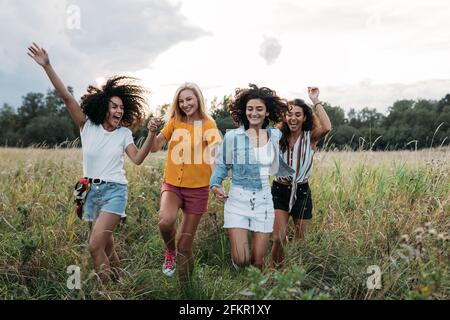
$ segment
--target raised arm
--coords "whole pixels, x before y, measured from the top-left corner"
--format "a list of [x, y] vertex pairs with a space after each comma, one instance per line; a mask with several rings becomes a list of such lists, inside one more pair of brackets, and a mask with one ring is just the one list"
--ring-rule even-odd
[[86, 117], [78, 103], [74, 97], [70, 93], [54, 70], [50, 63], [48, 54], [44, 49], [40, 47], [34, 42], [29, 48], [27, 54], [32, 58], [40, 65], [41, 65], [49, 78], [54, 87], [60, 96], [63, 100], [73, 120], [78, 127], [82, 128], [85, 122]]
[[320, 94], [319, 88], [315, 87], [308, 87], [308, 93], [310, 98], [316, 109], [316, 113], [319, 119], [320, 125], [312, 130], [311, 134], [312, 142], [315, 144], [321, 139], [329, 132], [331, 131], [332, 126], [329, 118], [325, 110], [319, 100], [319, 92]]

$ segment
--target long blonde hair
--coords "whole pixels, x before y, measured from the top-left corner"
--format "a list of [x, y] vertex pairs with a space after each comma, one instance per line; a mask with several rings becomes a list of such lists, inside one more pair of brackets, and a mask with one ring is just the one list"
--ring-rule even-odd
[[198, 110], [202, 119], [212, 119], [207, 113], [204, 98], [202, 92], [197, 84], [193, 83], [186, 82], [177, 89], [174, 96], [172, 103], [166, 115], [166, 119], [167, 123], [170, 119], [174, 118], [181, 121], [184, 115], [179, 106], [178, 102], [180, 93], [184, 90], [188, 89], [192, 91], [196, 97], [198, 102]]

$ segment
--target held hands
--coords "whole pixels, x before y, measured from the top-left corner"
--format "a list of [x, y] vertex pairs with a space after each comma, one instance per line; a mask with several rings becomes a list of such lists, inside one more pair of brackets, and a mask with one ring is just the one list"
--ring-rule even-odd
[[44, 67], [50, 64], [49, 57], [45, 49], [41, 48], [35, 43], [33, 42], [34, 43], [30, 46], [28, 48], [29, 51], [27, 53], [30, 57], [34, 59], [37, 63], [43, 67]]
[[223, 187], [217, 188], [215, 185], [214, 187], [213, 185], [212, 190], [215, 195], [217, 201], [218, 200], [220, 202], [225, 203], [228, 197], [224, 188]]
[[162, 119], [158, 117], [155, 117], [151, 118], [147, 125], [149, 132], [155, 133], [157, 132], [159, 128], [162, 123]]
[[320, 92], [318, 87], [308, 87], [308, 93], [309, 97], [314, 104], [318, 103], [319, 101], [318, 97]]

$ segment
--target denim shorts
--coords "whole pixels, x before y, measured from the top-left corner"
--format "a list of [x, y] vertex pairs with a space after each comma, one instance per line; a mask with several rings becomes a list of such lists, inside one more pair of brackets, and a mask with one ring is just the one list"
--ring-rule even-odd
[[125, 210], [127, 203], [127, 185], [111, 182], [105, 182], [107, 183], [95, 184], [90, 184], [90, 190], [86, 198], [86, 201], [83, 207], [83, 219], [87, 221], [93, 221], [97, 219], [100, 212], [106, 212], [118, 215], [122, 218], [126, 218]]

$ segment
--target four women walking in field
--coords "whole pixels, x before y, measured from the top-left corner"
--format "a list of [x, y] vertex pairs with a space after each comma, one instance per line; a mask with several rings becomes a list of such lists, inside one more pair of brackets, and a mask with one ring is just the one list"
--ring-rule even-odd
[[[119, 259], [115, 250], [113, 232], [125, 213], [127, 202], [127, 182], [124, 169], [124, 153], [136, 164], [141, 164], [149, 152], [156, 152], [168, 145], [167, 156], [161, 188], [158, 227], [166, 248], [162, 270], [166, 276], [172, 276], [178, 270], [180, 284], [184, 285], [191, 275], [194, 261], [192, 248], [197, 228], [203, 215], [208, 211], [208, 198], [211, 190], [217, 200], [224, 203], [224, 225], [229, 235], [232, 263], [236, 266], [254, 265], [260, 269], [264, 269], [264, 258], [273, 232], [272, 260], [275, 266], [282, 264], [289, 216], [293, 216], [296, 239], [303, 239], [306, 222], [311, 219], [312, 203], [308, 180], [311, 175], [313, 157], [318, 141], [331, 130], [330, 120], [318, 99], [319, 88], [308, 88], [308, 92], [317, 114], [300, 98], [287, 102], [270, 89], [253, 85], [237, 90], [229, 106], [230, 114], [239, 127], [226, 133], [223, 140], [213, 119], [207, 113], [202, 92], [196, 84], [186, 82], [176, 90], [162, 130], [158, 132], [163, 120], [153, 116], [148, 123], [148, 136], [140, 149], [134, 144], [131, 130], [139, 128], [144, 119], [145, 98], [146, 90], [135, 83], [135, 79], [122, 76], [111, 77], [101, 88], [89, 86], [79, 105], [66, 88], [52, 67], [46, 50], [33, 43], [28, 53], [44, 70], [65, 104], [73, 120], [80, 130], [83, 156], [83, 174], [91, 184], [83, 208], [83, 218], [91, 223], [89, 247], [94, 267], [101, 280], [106, 281], [114, 275], [112, 266], [119, 270]], [[228, 193], [223, 183], [231, 171], [231, 183]], [[183, 213], [177, 229], [179, 208]], [[273, 186], [269, 184], [270, 176], [274, 177]]]

